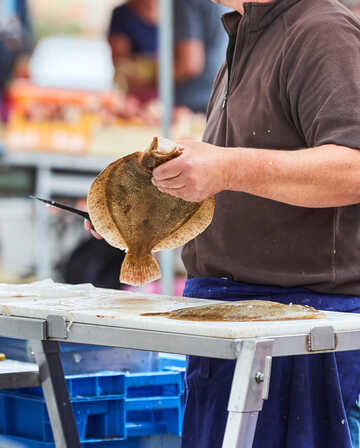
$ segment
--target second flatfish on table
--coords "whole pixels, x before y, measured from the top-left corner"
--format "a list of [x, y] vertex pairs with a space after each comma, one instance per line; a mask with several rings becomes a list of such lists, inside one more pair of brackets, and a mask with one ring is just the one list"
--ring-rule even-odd
[[149, 317], [162, 316], [175, 320], [198, 321], [230, 321], [234, 322], [257, 321], [273, 321], [294, 320], [315, 319], [326, 318], [326, 314], [313, 308], [314, 307], [292, 304], [284, 304], [276, 302], [263, 300], [245, 300], [201, 306], [189, 307], [162, 313], [144, 313], [140, 315]]
[[88, 209], [91, 221], [96, 231], [111, 245], [120, 249], [125, 249], [127, 253], [122, 265], [120, 275], [120, 282], [139, 286], [162, 277], [159, 266], [151, 252], [179, 247], [195, 237], [206, 229], [212, 220], [214, 211], [214, 197], [198, 203], [189, 202], [160, 192], [152, 183], [152, 170], [157, 166], [176, 157], [181, 156], [182, 152], [177, 145], [169, 140], [155, 137], [149, 148], [144, 152], [136, 152], [119, 159], [112, 163], [99, 174], [91, 186], [88, 195]]

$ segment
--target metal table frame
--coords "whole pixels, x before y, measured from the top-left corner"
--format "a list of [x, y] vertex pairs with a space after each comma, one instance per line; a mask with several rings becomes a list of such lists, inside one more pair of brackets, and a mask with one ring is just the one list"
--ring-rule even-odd
[[[80, 444], [70, 402], [60, 358], [59, 342], [67, 342], [93, 344], [124, 348], [156, 351], [237, 360], [228, 407], [229, 414], [222, 448], [252, 448], [258, 414], [262, 408], [263, 400], [268, 398], [272, 357], [311, 354], [339, 351], [360, 350], [360, 319], [359, 330], [335, 332], [331, 326], [316, 326], [316, 321], [312, 330], [306, 334], [247, 339], [229, 339], [136, 329], [69, 322], [62, 316], [53, 315], [45, 319], [38, 319], [0, 316], [0, 336], [30, 339], [39, 369], [38, 381], [42, 385], [57, 448], [78, 448]], [[2, 379], [0, 374], [0, 387], [8, 387]], [[22, 384], [17, 381], [16, 384], [19, 388]]]

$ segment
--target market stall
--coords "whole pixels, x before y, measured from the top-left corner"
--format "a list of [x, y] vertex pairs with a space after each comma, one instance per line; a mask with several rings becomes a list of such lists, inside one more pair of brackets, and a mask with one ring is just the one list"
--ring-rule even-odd
[[[173, 112], [172, 41], [172, 1], [160, 1], [159, 65], [158, 82], [159, 99], [142, 102], [118, 89], [103, 89], [101, 81], [89, 78], [87, 85], [94, 86], [94, 90], [55, 87], [57, 83], [48, 67], [56, 64], [56, 48], [68, 47], [79, 58], [88, 45], [69, 38], [50, 38], [37, 49], [33, 57], [32, 68], [33, 81], [15, 81], [9, 91], [11, 113], [3, 135], [6, 152], [1, 160], [4, 167], [22, 167], [35, 170], [34, 189], [33, 194], [47, 199], [57, 195], [71, 199], [85, 197], [92, 180], [110, 161], [138, 150], [144, 150], [155, 135], [170, 136], [174, 138], [190, 136], [200, 139], [205, 125], [205, 117], [182, 108]], [[36, 245], [35, 264], [35, 273], [38, 279], [50, 277], [53, 271], [49, 242], [50, 234], [50, 218], [46, 209], [38, 205], [35, 209], [35, 239], [43, 243]], [[103, 67], [103, 85], [108, 86], [110, 73], [108, 50], [103, 42], [95, 42], [90, 45], [94, 60]], [[174, 257], [172, 253], [165, 252], [160, 255], [163, 273], [162, 290], [167, 293], [173, 292], [174, 274]], [[80, 87], [82, 78], [80, 72], [73, 82]]]
[[[147, 318], [144, 313], [171, 310], [208, 304], [205, 300], [166, 296], [149, 295], [98, 289], [85, 285], [74, 287], [47, 282], [9, 287], [2, 284], [0, 302], [0, 334], [13, 337], [25, 337], [32, 341], [37, 362], [39, 366], [39, 378], [43, 387], [57, 448], [74, 448], [80, 445], [59, 357], [58, 341], [82, 343], [93, 343], [111, 346], [237, 360], [229, 404], [229, 417], [223, 444], [223, 448], [251, 448], [258, 414], [261, 410], [263, 401], [268, 397], [272, 357], [312, 354], [360, 349], [360, 316], [347, 313], [326, 312], [326, 317], [318, 320], [267, 322], [198, 322], [169, 320], [165, 317]], [[30, 372], [34, 380], [34, 372]]]

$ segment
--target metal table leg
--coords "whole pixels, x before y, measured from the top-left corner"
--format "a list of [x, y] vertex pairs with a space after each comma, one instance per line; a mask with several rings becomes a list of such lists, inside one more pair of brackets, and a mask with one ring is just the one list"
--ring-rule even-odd
[[55, 341], [35, 340], [31, 340], [31, 347], [34, 352], [39, 369], [39, 377], [42, 386], [55, 441], [57, 448], [80, 448], [80, 443], [72, 408], [68, 392], [60, 357], [59, 343]]
[[262, 408], [263, 400], [268, 398], [271, 369], [272, 352], [273, 340], [252, 340], [238, 343], [237, 351], [238, 355], [233, 380], [228, 408], [229, 413], [226, 428], [223, 444], [223, 448], [252, 448], [258, 415]]

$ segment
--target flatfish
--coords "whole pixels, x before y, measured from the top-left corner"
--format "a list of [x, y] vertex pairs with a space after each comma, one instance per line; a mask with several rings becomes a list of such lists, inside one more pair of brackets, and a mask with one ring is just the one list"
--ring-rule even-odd
[[88, 194], [88, 209], [91, 221], [96, 231], [111, 245], [120, 249], [125, 249], [127, 253], [122, 265], [120, 275], [120, 282], [132, 285], [142, 285], [161, 277], [160, 267], [151, 252], [179, 247], [195, 237], [207, 228], [213, 217], [215, 203], [213, 197], [199, 203], [189, 202], [160, 192], [151, 182], [153, 168], [182, 154], [179, 147], [169, 140], [155, 137], [150, 146], [145, 152], [136, 152], [113, 162], [100, 173], [92, 184]]
[[277, 302], [262, 300], [245, 300], [201, 306], [189, 307], [161, 313], [144, 313], [140, 316], [164, 316], [175, 320], [198, 321], [230, 321], [234, 322], [255, 321], [273, 321], [294, 320], [317, 319], [326, 318], [326, 314], [313, 308], [314, 307], [292, 304], [282, 304]]

